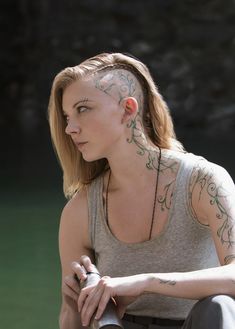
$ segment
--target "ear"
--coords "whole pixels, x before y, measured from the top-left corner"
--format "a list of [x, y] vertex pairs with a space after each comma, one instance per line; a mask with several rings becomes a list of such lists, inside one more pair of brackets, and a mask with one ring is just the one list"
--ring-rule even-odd
[[129, 121], [129, 119], [137, 114], [138, 110], [138, 104], [137, 100], [133, 97], [127, 97], [129, 98], [124, 98], [121, 103], [121, 104], [123, 108], [124, 112], [122, 116], [122, 123]]

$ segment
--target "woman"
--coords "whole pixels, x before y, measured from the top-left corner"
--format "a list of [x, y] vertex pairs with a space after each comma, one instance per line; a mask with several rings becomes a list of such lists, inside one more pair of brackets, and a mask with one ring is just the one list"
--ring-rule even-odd
[[[159, 328], [169, 326], [173, 328], [233, 328], [235, 324], [235, 233], [233, 228], [235, 219], [235, 188], [229, 174], [221, 167], [202, 158], [186, 152], [175, 136], [172, 120], [167, 107], [156, 87], [146, 66], [138, 60], [120, 53], [104, 53], [89, 59], [77, 66], [65, 69], [56, 76], [52, 89], [49, 107], [49, 118], [52, 137], [64, 174], [64, 193], [70, 199], [62, 212], [59, 237], [60, 254], [62, 267], [62, 290], [63, 300], [60, 318], [60, 329], [73, 329], [88, 326], [92, 315], [100, 317], [110, 297], [116, 299], [119, 315], [123, 316], [125, 328], [141, 328], [155, 325]], [[102, 276], [98, 284], [81, 290], [74, 277], [75, 273], [80, 280], [85, 280], [88, 272], [94, 271], [94, 263]]]

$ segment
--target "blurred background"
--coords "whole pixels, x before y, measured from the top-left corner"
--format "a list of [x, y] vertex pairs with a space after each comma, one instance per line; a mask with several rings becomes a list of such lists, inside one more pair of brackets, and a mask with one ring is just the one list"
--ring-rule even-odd
[[235, 134], [235, 0], [209, 0], [205, 1], [181, 0], [134, 0], [65, 0], [1, 0], [0, 7], [1, 68], [0, 125], [0, 253], [1, 260], [0, 273], [0, 327], [5, 329], [22, 328], [46, 329], [58, 328], [58, 317], [60, 302], [60, 267], [58, 254], [57, 239], [60, 214], [66, 201], [62, 192], [62, 174], [52, 147], [47, 120], [47, 108], [51, 85], [55, 75], [66, 66], [72, 66], [91, 56], [101, 52], [125, 52], [134, 55], [147, 64], [162, 94], [170, 107], [178, 137], [188, 151], [205, 156], [209, 160], [224, 166], [235, 180], [234, 150]]

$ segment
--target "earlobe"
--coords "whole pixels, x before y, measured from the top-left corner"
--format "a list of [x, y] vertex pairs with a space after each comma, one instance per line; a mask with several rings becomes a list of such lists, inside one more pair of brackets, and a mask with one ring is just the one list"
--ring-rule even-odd
[[122, 118], [122, 123], [123, 123], [127, 122], [130, 118], [136, 115], [138, 111], [138, 104], [137, 100], [133, 97], [129, 97], [122, 100], [122, 104], [124, 111]]

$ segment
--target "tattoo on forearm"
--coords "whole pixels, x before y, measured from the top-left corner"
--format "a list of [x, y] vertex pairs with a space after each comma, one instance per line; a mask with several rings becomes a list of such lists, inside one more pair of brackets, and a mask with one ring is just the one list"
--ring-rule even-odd
[[224, 264], [226, 265], [230, 263], [230, 260], [231, 262], [234, 258], [235, 260], [235, 254], [231, 254], [233, 255], [227, 255], [224, 259]]
[[164, 284], [172, 286], [176, 285], [176, 281], [172, 280], [169, 280], [159, 279], [159, 283], [162, 284]]
[[235, 220], [229, 215], [228, 210], [224, 205], [224, 200], [230, 197], [230, 193], [224, 188], [222, 183], [215, 183], [212, 170], [209, 174], [207, 169], [198, 166], [194, 170], [192, 174], [191, 181], [189, 187], [189, 200], [192, 211], [197, 220], [197, 216], [192, 204], [192, 195], [195, 189], [199, 187], [200, 190], [199, 195], [199, 200], [201, 199], [203, 191], [207, 193], [210, 199], [210, 205], [215, 207], [216, 213], [216, 219], [220, 220], [221, 224], [217, 231], [217, 236], [219, 237], [222, 244], [227, 245], [228, 248], [234, 246], [235, 242], [233, 235], [234, 224]]

